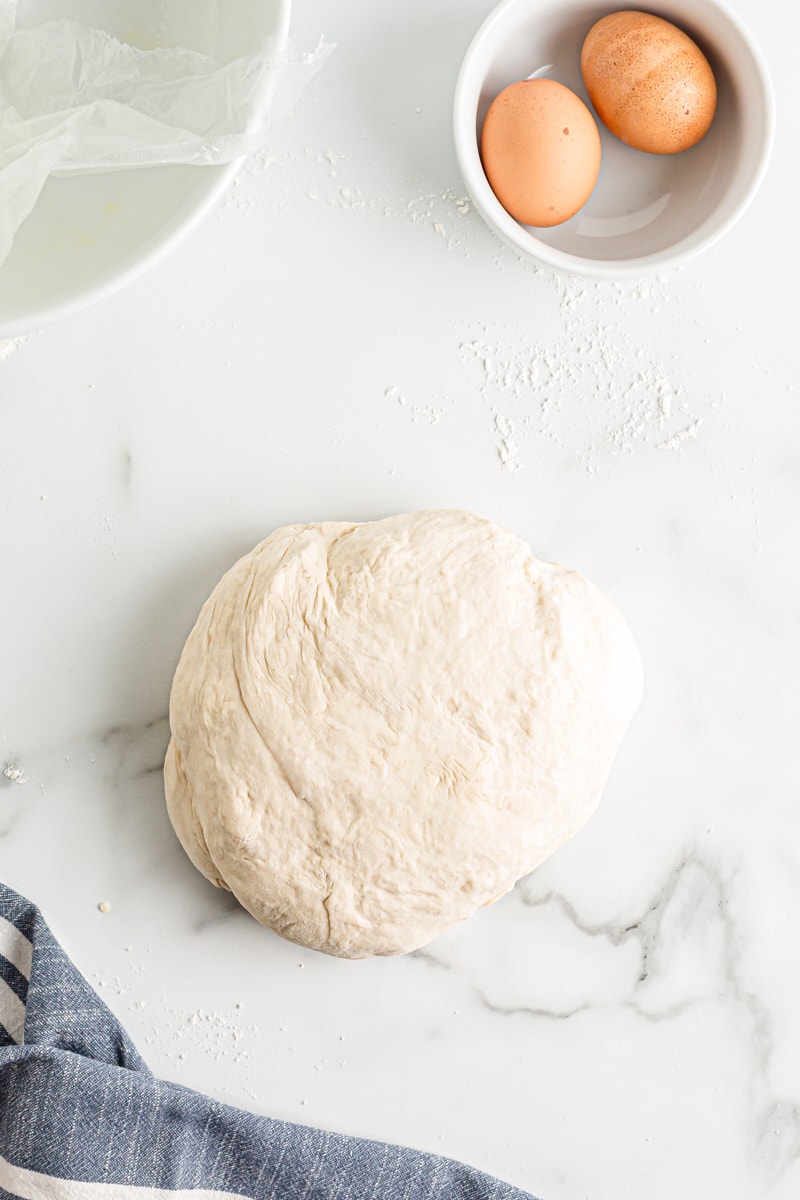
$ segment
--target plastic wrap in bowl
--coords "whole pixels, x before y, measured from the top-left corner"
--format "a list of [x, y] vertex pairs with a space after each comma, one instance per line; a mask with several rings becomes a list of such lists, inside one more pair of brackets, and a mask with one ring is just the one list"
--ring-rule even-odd
[[[241, 151], [230, 161], [214, 161], [215, 165], [173, 160], [151, 165], [113, 166], [122, 142], [115, 128], [116, 141], [108, 136], [110, 169], [72, 170], [50, 174], [30, 213], [16, 229], [10, 251], [0, 265], [0, 338], [33, 330], [95, 302], [140, 274], [182, 241], [213, 206], [242, 164]], [[246, 63], [261, 52], [278, 63], [287, 43], [291, 0], [250, 0], [231, 6], [161, 0], [149, 2], [123, 0], [112, 8], [82, 0], [22, 0], [12, 9], [5, 8], [16, 15], [15, 28], [39, 33], [50, 22], [62, 23], [73, 14], [85, 21], [81, 28], [100, 27], [121, 46], [140, 47], [144, 53], [163, 43], [167, 56], [173, 45], [223, 64]], [[155, 121], [153, 137], [163, 141], [147, 146], [148, 155], [169, 157], [170, 125], [159, 130]], [[100, 139], [122, 107], [115, 98], [95, 123]], [[267, 111], [277, 70], [257, 86], [260, 106]], [[18, 113], [2, 113], [13, 140]], [[79, 148], [87, 128], [77, 123], [73, 145]], [[23, 159], [11, 164], [18, 173], [27, 166]], [[92, 151], [103, 150], [103, 141], [95, 137]], [[9, 94], [0, 75], [0, 96]], [[0, 73], [10, 69], [2, 58]], [[72, 136], [68, 128], [60, 143]], [[39, 77], [31, 72], [32, 87]]]

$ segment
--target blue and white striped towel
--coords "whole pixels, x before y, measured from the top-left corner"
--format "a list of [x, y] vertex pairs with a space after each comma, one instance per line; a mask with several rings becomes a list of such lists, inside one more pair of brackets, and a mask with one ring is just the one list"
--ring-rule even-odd
[[53, 937], [37, 908], [0, 884], [0, 1196], [38, 1200], [232, 1200], [236, 1197], [294, 1200], [529, 1200], [525, 1193], [453, 1161], [407, 1149], [343, 1136], [249, 1114], [153, 1076], [119, 1023], [79, 973]]

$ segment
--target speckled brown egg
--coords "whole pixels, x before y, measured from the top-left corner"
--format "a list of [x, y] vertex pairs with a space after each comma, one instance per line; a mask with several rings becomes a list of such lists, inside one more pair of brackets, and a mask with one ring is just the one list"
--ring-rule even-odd
[[567, 221], [584, 205], [592, 191], [599, 173], [601, 157], [600, 137], [595, 120], [583, 101], [567, 87], [553, 80], [539, 78], [515, 82], [499, 93], [488, 110], [481, 133], [481, 155], [486, 176], [497, 198], [510, 215], [523, 224], [538, 227], [551, 227]]
[[716, 109], [717, 91], [715, 77], [702, 51], [687, 34], [663, 18], [639, 11], [620, 11], [609, 14], [592, 26], [583, 44], [581, 55], [581, 70], [588, 94], [599, 117], [614, 135], [636, 149], [657, 154], [671, 154], [688, 149], [702, 138], [711, 124]]

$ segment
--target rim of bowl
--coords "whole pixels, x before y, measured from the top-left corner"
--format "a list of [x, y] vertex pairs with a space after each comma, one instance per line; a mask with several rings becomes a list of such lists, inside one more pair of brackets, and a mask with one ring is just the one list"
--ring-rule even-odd
[[[107, 270], [105, 278], [80, 288], [72, 295], [31, 309], [18, 318], [0, 319], [0, 340], [35, 332], [63, 318], [76, 314], [113, 294], [144, 274], [184, 242], [212, 210], [246, 161], [247, 154], [228, 163], [209, 167], [196, 167], [198, 171], [208, 172], [207, 187], [183, 214], [178, 213], [142, 251], [133, 254], [127, 265], [121, 271], [112, 265]], [[278, 54], [284, 50], [288, 39], [292, 0], [278, 0], [279, 7], [277, 24], [273, 33]]]
[[507, 9], [520, 0], [502, 0], [481, 23], [466, 52], [456, 82], [453, 110], [453, 124], [456, 155], [464, 182], [473, 202], [490, 228], [505, 242], [525, 257], [552, 268], [586, 276], [605, 279], [640, 276], [680, 265], [717, 242], [740, 218], [750, 204], [764, 177], [772, 151], [775, 128], [775, 100], [772, 82], [764, 57], [746, 26], [722, 0], [705, 0], [705, 5], [724, 19], [739, 35], [750, 57], [761, 87], [764, 112], [764, 135], [759, 156], [747, 187], [724, 221], [704, 233], [709, 217], [689, 234], [668, 248], [634, 258], [615, 260], [592, 259], [572, 254], [540, 241], [503, 208], [488, 183], [481, 160], [475, 126], [476, 109], [467, 103], [466, 90], [475, 72], [485, 37]]

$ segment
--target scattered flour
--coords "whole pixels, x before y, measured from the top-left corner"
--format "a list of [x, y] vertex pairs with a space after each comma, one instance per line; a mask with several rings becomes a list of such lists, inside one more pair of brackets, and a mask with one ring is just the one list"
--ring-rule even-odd
[[[565, 451], [591, 475], [615, 457], [658, 448], [684, 452], [704, 423], [672, 366], [653, 357], [651, 339], [638, 344], [629, 330], [632, 309], [655, 318], [663, 305], [674, 310], [676, 273], [616, 284], [554, 273], [526, 261], [525, 268], [533, 282], [529, 325], [463, 322], [455, 348], [457, 362], [453, 375], [460, 396], [474, 396], [476, 389], [488, 414], [487, 429], [494, 455], [504, 469], [517, 474], [537, 458], [544, 442]], [[409, 195], [409, 182], [392, 181], [390, 195], [381, 195], [379, 187], [367, 194], [351, 180], [341, 180], [351, 160], [350, 154], [286, 144], [251, 157], [228, 196], [244, 212], [253, 205], [284, 211], [295, 205], [300, 194], [312, 210], [317, 203], [361, 214], [364, 219], [402, 222], [427, 229], [445, 247], [469, 257], [468, 244], [485, 238], [485, 231], [468, 198], [455, 187]], [[460, 406], [431, 391], [402, 393], [394, 383], [384, 389], [385, 397], [405, 409], [409, 419], [418, 426], [438, 426]], [[520, 262], [516, 253], [503, 246], [491, 260], [500, 272]], [[267, 189], [260, 185], [259, 176], [280, 167]], [[539, 337], [531, 336], [538, 316], [546, 326]]]
[[494, 416], [494, 425], [497, 436], [497, 450], [501, 465], [514, 472], [520, 471], [522, 465], [519, 458], [519, 445], [514, 435], [513, 425], [501, 414], [495, 411]]
[[[245, 1023], [221, 1012], [200, 1008], [181, 1010], [170, 1006], [163, 1001], [154, 1010], [155, 1023], [140, 1041], [145, 1045], [158, 1047], [159, 1053], [170, 1059], [185, 1060], [198, 1057], [218, 1063], [235, 1064], [241, 1068], [247, 1064], [253, 1041], [261, 1035], [260, 1026], [254, 1022]], [[92, 977], [99, 992], [121, 998], [139, 990], [131, 983], [126, 983], [118, 976], [110, 978], [96, 971]], [[129, 1000], [128, 1009], [139, 1014], [146, 1008], [146, 1000], [140, 998]], [[240, 1002], [234, 1007], [240, 1015], [243, 1006]], [[256, 1098], [254, 1091], [248, 1091], [251, 1098]], [[220, 1090], [226, 1092], [229, 1088], [222, 1086]]]
[[[439, 191], [425, 191], [409, 198], [400, 198], [396, 195], [368, 195], [355, 184], [341, 184], [340, 179], [341, 165], [351, 160], [349, 155], [329, 149], [320, 152], [307, 145], [300, 152], [288, 144], [280, 145], [277, 141], [273, 148], [252, 154], [226, 194], [224, 208], [234, 207], [242, 213], [266, 207], [281, 213], [295, 207], [299, 194], [314, 205], [320, 203], [346, 211], [359, 212], [369, 221], [378, 219], [409, 222], [413, 225], [425, 225], [451, 249], [477, 237], [479, 226], [463, 220], [473, 211], [469, 198], [453, 187]], [[265, 173], [277, 169], [268, 192], [258, 185]], [[291, 168], [291, 173], [280, 168]]]
[[8, 339], [4, 339], [0, 340], [0, 362], [7, 360], [14, 352], [22, 347], [29, 339], [25, 334]]
[[703, 421], [699, 418], [694, 420], [691, 424], [676, 433], [671, 437], [659, 443], [657, 448], [664, 449], [678, 449], [683, 441], [696, 438], [699, 429]]
[[424, 406], [414, 405], [411, 410], [411, 420], [416, 423], [422, 419], [431, 425], [436, 425], [440, 421], [443, 414], [443, 409], [432, 405]]
[[24, 771], [17, 767], [15, 763], [9, 761], [5, 763], [2, 772], [2, 777], [11, 782], [20, 785], [25, 785], [28, 781]]
[[254, 1023], [243, 1025], [222, 1013], [199, 1008], [189, 1013], [179, 1013], [174, 1010], [167, 1010], [171, 1018], [167, 1029], [161, 1029], [156, 1040], [173, 1048], [171, 1052], [185, 1058], [189, 1050], [196, 1049], [215, 1061], [230, 1060], [236, 1063], [244, 1062], [250, 1055], [245, 1043], [247, 1038], [260, 1036], [259, 1026]]
[[[680, 451], [698, 435], [705, 421], [691, 410], [685, 387], [670, 365], [653, 357], [650, 346], [634, 343], [623, 319], [615, 319], [614, 305], [628, 313], [631, 304], [649, 304], [650, 311], [657, 314], [663, 280], [604, 288], [591, 282], [550, 276], [558, 301], [557, 325], [548, 341], [535, 339], [525, 327], [485, 323], [462, 323], [463, 334], [455, 344], [461, 368], [458, 392], [463, 396], [478, 393], [490, 419], [488, 430], [497, 460], [507, 470], [516, 474], [540, 454], [543, 441], [566, 451], [591, 475], [617, 456], [658, 449]], [[425, 395], [408, 410], [412, 420], [418, 421], [423, 414], [433, 425], [452, 412]], [[386, 397], [397, 398], [396, 386], [385, 389]]]
[[[478, 335], [460, 341], [458, 348], [462, 360], [478, 371], [477, 388], [491, 416], [495, 447], [501, 464], [513, 472], [522, 469], [522, 443], [542, 437], [570, 452], [590, 474], [597, 470], [600, 457], [632, 453], [637, 446], [676, 448], [687, 439], [695, 437], [703, 421], [690, 414], [683, 387], [664, 364], [653, 360], [647, 348], [634, 346], [619, 328], [598, 320], [567, 320], [565, 335], [546, 343], [537, 343], [522, 330], [504, 330], [483, 324]], [[563, 310], [571, 311], [572, 299], [567, 293]], [[681, 426], [676, 430], [671, 427], [676, 420]]]

